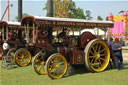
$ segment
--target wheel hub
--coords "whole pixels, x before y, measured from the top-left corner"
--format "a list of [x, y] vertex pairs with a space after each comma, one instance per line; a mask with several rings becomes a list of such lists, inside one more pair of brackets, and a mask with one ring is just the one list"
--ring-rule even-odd
[[96, 57], [97, 59], [100, 58], [100, 53], [96, 53]]
[[41, 65], [45, 65], [45, 62], [41, 62]]

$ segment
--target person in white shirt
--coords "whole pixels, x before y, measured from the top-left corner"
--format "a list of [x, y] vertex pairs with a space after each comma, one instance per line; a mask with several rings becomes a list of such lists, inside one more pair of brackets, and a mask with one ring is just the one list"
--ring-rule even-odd
[[8, 45], [7, 41], [4, 41], [3, 46], [4, 54], [6, 55], [8, 51], [10, 48], [9, 43]]

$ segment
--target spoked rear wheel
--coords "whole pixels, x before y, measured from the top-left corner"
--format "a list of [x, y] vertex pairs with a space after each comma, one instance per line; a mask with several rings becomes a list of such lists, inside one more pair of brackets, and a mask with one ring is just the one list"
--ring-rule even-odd
[[45, 65], [46, 62], [45, 61], [43, 56], [46, 55], [42, 52], [38, 52], [40, 53], [36, 54], [32, 62], [32, 67], [33, 65], [34, 71], [38, 74], [42, 75], [46, 74]]
[[56, 54], [51, 55], [46, 62], [46, 70], [49, 77], [53, 79], [57, 79], [63, 77], [67, 70], [67, 61], [64, 56], [58, 53], [54, 53]]
[[31, 61], [31, 57], [32, 59], [30, 52], [27, 50], [23, 48], [22, 48], [18, 50], [17, 50], [15, 54], [15, 61], [17, 65], [22, 67], [25, 66], [29, 65]]
[[13, 48], [9, 50], [7, 54], [7, 56], [10, 56], [11, 60], [10, 60], [12, 64], [16, 64], [15, 61], [15, 54], [16, 48]]
[[104, 70], [105, 70], [109, 63], [110, 57], [110, 51], [107, 45], [104, 41], [95, 39], [91, 41], [87, 44], [87, 45], [84, 51], [85, 53], [85, 64], [88, 70], [90, 70], [92, 72], [100, 72]]
[[4, 52], [2, 46], [0, 46], [0, 61], [2, 58], [3, 55], [4, 57]]

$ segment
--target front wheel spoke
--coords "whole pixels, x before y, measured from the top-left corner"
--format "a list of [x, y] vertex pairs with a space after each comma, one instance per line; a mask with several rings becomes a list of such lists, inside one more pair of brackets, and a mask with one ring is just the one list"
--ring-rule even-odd
[[19, 61], [22, 59], [20, 58], [22, 57], [18, 56], [15, 58]]
[[94, 63], [97, 63], [97, 59], [95, 59]]
[[43, 67], [42, 64], [39, 70], [39, 73]]
[[93, 62], [95, 58], [93, 58], [90, 63], [94, 63]]
[[37, 68], [41, 65], [35, 65], [36, 69]]
[[58, 68], [56, 68], [56, 72], [55, 70], [56, 75], [58, 75]]
[[27, 64], [28, 60], [28, 59], [24, 59], [24, 60]]
[[93, 55], [94, 54], [90, 49], [89, 53], [91, 53]]
[[101, 58], [98, 59], [105, 61], [105, 59]]
[[102, 60], [98, 59], [99, 63], [99, 65], [102, 65], [101, 61]]
[[61, 58], [58, 58], [58, 62], [62, 61], [61, 60]]
[[25, 64], [24, 58], [21, 62], [23, 63], [21, 64]]
[[100, 51], [99, 52], [101, 53], [107, 49], [105, 48]]
[[89, 56], [89, 58], [95, 58], [95, 56]]
[[65, 63], [62, 61], [58, 63], [59, 65], [59, 66]]
[[51, 74], [52, 72], [54, 76], [55, 74], [57, 69], [56, 68], [52, 68], [51, 70]]
[[45, 67], [43, 65], [43, 71], [45, 71]]
[[23, 64], [23, 60], [18, 63]]
[[98, 48], [98, 44], [97, 42], [96, 49], [97, 51]]
[[101, 43], [99, 46], [98, 52], [99, 52], [101, 48]]
[[100, 56], [105, 56], [107, 54], [100, 54]]
[[95, 54], [96, 52], [96, 51], [94, 47], [92, 47], [94, 52]]
[[56, 57], [55, 60], [55, 62], [58, 62], [58, 59], [60, 58]]

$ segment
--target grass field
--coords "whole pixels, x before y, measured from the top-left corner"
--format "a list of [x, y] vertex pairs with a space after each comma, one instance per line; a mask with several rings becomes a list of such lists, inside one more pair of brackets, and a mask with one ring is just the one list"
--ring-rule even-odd
[[[35, 73], [32, 67], [32, 65], [30, 65], [26, 67], [19, 67], [12, 69], [8, 70], [1, 68], [0, 73], [0, 85], [128, 85], [128, 62], [126, 63], [124, 63], [124, 68], [121, 70], [114, 69], [110, 69], [109, 66], [105, 71], [98, 73], [92, 73], [88, 71], [87, 72], [87, 68], [86, 70], [85, 67], [74, 68], [73, 72], [70, 74], [60, 79], [55, 80], [51, 80], [47, 75], [39, 75]], [[1, 64], [1, 60], [0, 62]]]

